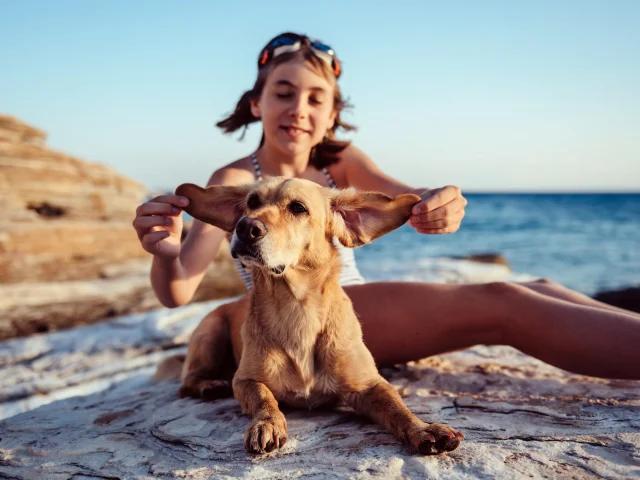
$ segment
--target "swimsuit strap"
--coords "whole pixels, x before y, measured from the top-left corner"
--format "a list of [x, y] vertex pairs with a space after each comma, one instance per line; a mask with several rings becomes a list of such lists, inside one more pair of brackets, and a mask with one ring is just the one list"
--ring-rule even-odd
[[[251, 158], [257, 179], [258, 180], [262, 180], [262, 175], [260, 166], [255, 152], [251, 154]], [[332, 177], [326, 167], [322, 169], [324, 174], [327, 179], [328, 183], [331, 188], [337, 188], [337, 185]]]
[[257, 158], [256, 154], [255, 152], [251, 154], [251, 157], [255, 172], [258, 181], [262, 179], [262, 175], [260, 167]]
[[322, 170], [326, 177], [331, 188], [337, 188], [337, 185], [330, 174], [326, 167]]

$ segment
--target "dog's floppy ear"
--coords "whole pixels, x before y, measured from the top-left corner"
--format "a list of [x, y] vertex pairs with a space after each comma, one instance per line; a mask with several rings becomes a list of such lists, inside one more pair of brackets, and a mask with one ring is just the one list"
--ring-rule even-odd
[[211, 224], [230, 233], [244, 212], [246, 197], [251, 189], [252, 185], [228, 186], [212, 186], [205, 188], [192, 184], [187, 183], [177, 187], [175, 194], [189, 198], [189, 204], [184, 210], [193, 217], [203, 222]]
[[377, 192], [365, 192], [343, 191], [332, 196], [331, 201], [332, 216], [331, 221], [333, 233], [345, 247], [358, 247], [368, 243], [381, 236], [401, 226], [409, 220], [412, 207], [421, 200], [419, 196], [412, 194], [403, 194], [393, 198]]

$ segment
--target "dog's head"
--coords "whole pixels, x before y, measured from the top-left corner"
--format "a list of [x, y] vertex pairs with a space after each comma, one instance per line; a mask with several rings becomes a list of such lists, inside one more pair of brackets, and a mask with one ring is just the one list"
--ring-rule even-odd
[[245, 265], [264, 269], [272, 275], [282, 275], [288, 267], [296, 266], [310, 268], [326, 260], [334, 235], [345, 247], [359, 247], [399, 227], [409, 219], [412, 206], [421, 200], [417, 195], [405, 194], [392, 198], [380, 193], [347, 191], [326, 188], [307, 180], [297, 179], [271, 178], [253, 184], [236, 186], [213, 186], [204, 188], [191, 184], [180, 185], [176, 190], [176, 194], [190, 198], [190, 204], [185, 210], [195, 218], [232, 233], [231, 254]]

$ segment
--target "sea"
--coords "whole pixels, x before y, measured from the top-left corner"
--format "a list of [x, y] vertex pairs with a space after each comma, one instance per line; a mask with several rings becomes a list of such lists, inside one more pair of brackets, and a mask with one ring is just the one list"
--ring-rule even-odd
[[488, 253], [499, 253], [507, 260], [516, 280], [544, 277], [590, 296], [599, 291], [640, 285], [640, 194], [561, 194], [557, 193], [531, 194], [465, 194], [468, 204], [462, 226], [455, 234], [435, 235], [419, 234], [408, 224], [354, 251], [362, 275], [368, 280], [439, 281], [456, 282], [450, 272], [461, 274], [460, 267], [452, 268], [449, 258]]

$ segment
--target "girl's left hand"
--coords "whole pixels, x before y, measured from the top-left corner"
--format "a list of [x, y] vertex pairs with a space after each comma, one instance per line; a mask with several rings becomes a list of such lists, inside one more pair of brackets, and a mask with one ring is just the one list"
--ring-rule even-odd
[[437, 234], [452, 233], [457, 231], [465, 214], [465, 208], [468, 202], [462, 195], [460, 188], [453, 186], [446, 186], [438, 189], [428, 190], [421, 194], [422, 201], [418, 203], [413, 207], [411, 216], [409, 222], [419, 233], [430, 234]]

